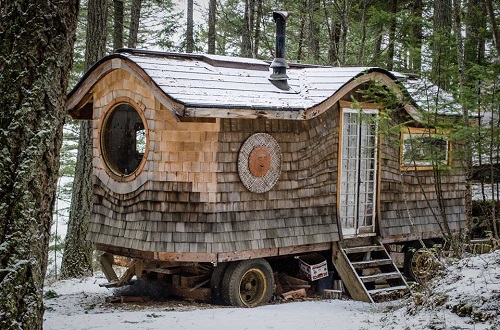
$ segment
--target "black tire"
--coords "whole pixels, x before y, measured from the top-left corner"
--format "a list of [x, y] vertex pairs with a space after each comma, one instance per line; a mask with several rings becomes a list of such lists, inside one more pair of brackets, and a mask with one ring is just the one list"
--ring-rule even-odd
[[224, 301], [222, 290], [223, 277], [230, 263], [218, 263], [213, 272], [211, 276], [210, 284], [211, 292], [211, 297], [212, 303], [222, 305], [228, 303]]
[[254, 307], [266, 304], [272, 297], [274, 290], [274, 278], [271, 266], [265, 259], [254, 259], [235, 262], [231, 263], [227, 269], [223, 278], [222, 291], [226, 302], [230, 305], [240, 307]]
[[420, 283], [424, 283], [431, 278], [437, 269], [435, 252], [429, 249], [434, 245], [432, 241], [423, 242], [427, 245], [423, 248], [419, 242], [412, 243], [405, 247], [404, 266], [404, 272], [407, 277], [412, 280]]

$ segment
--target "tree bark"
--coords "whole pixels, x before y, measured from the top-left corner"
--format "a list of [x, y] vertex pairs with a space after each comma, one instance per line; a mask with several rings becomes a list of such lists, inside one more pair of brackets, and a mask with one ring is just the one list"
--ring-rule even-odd
[[78, 10], [78, 0], [33, 2], [28, 0], [12, 0], [0, 2], [0, 71], [0, 257], [0, 329], [42, 329], [43, 311], [42, 289], [47, 266], [47, 258], [59, 163], [59, 153], [62, 141], [62, 129], [65, 113], [65, 98], [72, 61], [72, 56]]
[[413, 3], [411, 13], [412, 11], [412, 16], [410, 46], [410, 60], [409, 67], [410, 71], [416, 73], [420, 73], [422, 65], [422, 50], [423, 28], [422, 24], [423, 4], [423, 0], [414, 0]]
[[[453, 24], [455, 35], [458, 68], [459, 74], [459, 94], [462, 107], [462, 112], [463, 124], [466, 129], [470, 128], [469, 112], [467, 104], [464, 99], [464, 92], [467, 79], [466, 76], [464, 60], [464, 50], [462, 36], [461, 32], [462, 28], [461, 17], [460, 13], [461, 7], [460, 0], [453, 0]], [[466, 156], [465, 165], [466, 184], [465, 201], [466, 223], [466, 238], [467, 242], [470, 241], [472, 224], [472, 196], [471, 183], [473, 165], [472, 162], [472, 156]], [[465, 150], [465, 155], [472, 155], [471, 150]]]
[[361, 27], [360, 46], [360, 50], [357, 59], [357, 65], [363, 65], [364, 51], [365, 46], [366, 42], [366, 24], [367, 4], [367, 0], [363, 0], [362, 2], [361, 15], [361, 21], [360, 23]]
[[387, 57], [387, 69], [389, 70], [393, 70], [394, 68], [395, 44], [396, 34], [396, 32], [398, 3], [397, 0], [392, 0], [391, 3], [391, 21], [389, 29], [389, 41]]
[[258, 58], [259, 54], [260, 41], [261, 33], [261, 24], [263, 12], [263, 0], [256, 0], [256, 5], [255, 3], [256, 9], [256, 17], [254, 23], [255, 28], [254, 29], [254, 44], [252, 50], [252, 57], [254, 58]]
[[253, 0], [245, 0], [243, 22], [241, 34], [242, 35], [240, 51], [242, 57], [252, 57], [252, 49], [251, 35], [252, 31], [251, 16], [251, 9], [253, 5]]
[[319, 40], [320, 32], [320, 27], [319, 20], [322, 15], [320, 13], [320, 4], [319, 0], [309, 0], [308, 7], [309, 18], [308, 41], [308, 46], [309, 56], [313, 63], [319, 63], [320, 55], [320, 44]]
[[113, 42], [113, 46], [114, 50], [118, 49], [123, 48], [123, 43], [124, 11], [124, 7], [123, 0], [113, 0], [114, 15], [114, 19]]
[[208, 54], [215, 54], [216, 44], [216, 17], [217, 13], [216, 8], [217, 1], [215, 0], [210, 0], [209, 5], [209, 14], [208, 35]]
[[495, 47], [497, 55], [500, 59], [500, 35], [495, 15], [494, 7], [492, 1], [493, 0], [486, 0], [486, 5], [491, 26], [492, 30], [493, 40]]
[[126, 45], [130, 48], [136, 48], [137, 46], [137, 42], [139, 26], [141, 10], [142, 2], [142, 0], [134, 0], [132, 1], [131, 10], [131, 15], [129, 31], [128, 45]]
[[382, 52], [383, 26], [379, 23], [375, 25], [376, 33], [374, 44], [372, 59], [370, 62], [371, 65], [379, 65], [380, 60], [380, 56]]
[[436, 0], [434, 3], [434, 24], [432, 50], [432, 67], [431, 78], [433, 82], [441, 88], [448, 90], [450, 85], [450, 79], [449, 75], [446, 71], [449, 66], [450, 60], [449, 56], [451, 44], [451, 38], [452, 20], [451, 15], [452, 11], [451, 0]]
[[[92, 132], [92, 124], [90, 120], [80, 121], [80, 132], [77, 157], [68, 224], [61, 267], [61, 278], [75, 278], [92, 275], [92, 260], [93, 246], [86, 238], [92, 207], [92, 157], [93, 153]], [[107, 0], [89, 0], [88, 7], [85, 60], [85, 70], [87, 70], [96, 62], [106, 54], [106, 42], [107, 4]]]
[[193, 0], [187, 0], [187, 18], [186, 39], [186, 52], [191, 54], [194, 50], [194, 31], [193, 10], [194, 12], [193, 4], [194, 6]]

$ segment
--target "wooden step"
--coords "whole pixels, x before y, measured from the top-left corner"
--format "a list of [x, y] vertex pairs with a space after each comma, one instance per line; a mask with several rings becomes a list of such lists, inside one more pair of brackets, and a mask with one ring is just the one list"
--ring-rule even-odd
[[405, 285], [401, 285], [397, 286], [383, 288], [370, 290], [368, 290], [368, 293], [372, 295], [379, 294], [390, 293], [394, 291], [403, 290], [408, 290], [408, 287]]
[[372, 275], [362, 276], [359, 277], [363, 283], [376, 281], [377, 280], [386, 280], [393, 279], [402, 278], [401, 274], [398, 272], [390, 272], [388, 273], [381, 273]]
[[[377, 302], [400, 297], [402, 292], [406, 293], [409, 289], [407, 286], [404, 278], [394, 264], [388, 252], [382, 244], [375, 244], [380, 241], [374, 237], [368, 240], [337, 243], [332, 245], [332, 260], [341, 278], [352, 297], [356, 300], [371, 302]], [[373, 273], [373, 271], [380, 272], [376, 274], [363, 275], [359, 273]]]
[[101, 283], [100, 282], [99, 287], [111, 288], [115, 288], [119, 286], [118, 280], [113, 280], [115, 281], [111, 281], [106, 283]]
[[356, 247], [344, 248], [344, 252], [347, 254], [360, 253], [364, 253], [372, 251], [383, 251], [385, 250], [383, 246], [379, 245], [369, 245], [367, 246], [362, 246]]
[[384, 265], [388, 265], [392, 264], [392, 260], [390, 259], [378, 259], [374, 260], [371, 260], [355, 262], [351, 262], [354, 268], [358, 269], [362, 269], [374, 267], [378, 267]]

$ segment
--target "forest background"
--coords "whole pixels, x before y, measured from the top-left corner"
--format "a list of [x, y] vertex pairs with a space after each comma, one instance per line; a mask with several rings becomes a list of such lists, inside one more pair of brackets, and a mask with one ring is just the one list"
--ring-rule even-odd
[[[337, 66], [377, 66], [431, 82], [438, 87], [431, 96], [427, 91], [430, 105], [438, 103], [439, 93], [449, 93], [460, 103], [460, 123], [444, 123], [437, 115], [439, 108], [427, 109], [429, 126], [452, 131], [453, 140], [468, 142], [462, 145], [455, 143], [455, 149], [466, 155], [463, 167], [467, 174], [466, 212], [468, 221], [466, 237], [471, 238], [473, 213], [472, 199], [482, 200], [482, 211], [491, 217], [487, 230], [497, 239], [496, 204], [490, 200], [497, 200], [500, 193], [497, 183], [500, 177], [498, 162], [500, 147], [500, 67], [499, 22], [500, 2], [492, 0], [451, 1], [401, 0], [382, 1], [372, 0], [305, 0], [289, 1], [247, 0], [172, 1], [140, 0], [91, 0], [82, 2], [75, 46], [75, 61], [71, 77], [73, 86], [88, 67], [101, 57], [123, 47], [176, 52], [195, 52], [270, 60], [274, 57], [275, 27], [271, 14], [273, 10], [289, 11], [286, 36], [286, 59], [290, 62]], [[57, 260], [57, 251], [65, 251], [62, 266], [62, 278], [92, 274], [92, 246], [85, 240], [86, 224], [90, 215], [91, 192], [90, 179], [90, 167], [91, 142], [88, 124], [69, 122], [66, 126], [65, 143], [62, 150], [61, 178], [57, 196], [62, 202], [56, 212], [56, 224], [51, 247], [54, 252], [52, 260]], [[58, 225], [67, 223], [68, 229], [64, 247]], [[94, 26], [99, 26], [98, 35], [88, 37]], [[92, 44], [92, 40], [99, 40], [99, 48]], [[94, 60], [89, 62], [89, 54], [94, 54]]]
[[[287, 23], [286, 60], [292, 62], [339, 66], [376, 66], [429, 80], [441, 90], [453, 95], [461, 107], [462, 119], [453, 132], [457, 140], [468, 141], [463, 146], [468, 192], [465, 196], [469, 231], [472, 211], [471, 183], [475, 180], [479, 183], [479, 200], [498, 199], [498, 157], [500, 149], [500, 46], [498, 26], [500, 22], [500, 4], [498, 0], [360, 0], [296, 0], [278, 1], [256, 0], [163, 1], [155, 0], [82, 0], [76, 23], [76, 41], [73, 48], [72, 38], [74, 18], [78, 12], [77, 0], [55, 4], [46, 2], [36, 8], [21, 0], [8, 2], [1, 0], [0, 5], [0, 42], [5, 46], [1, 53], [0, 101], [5, 109], [15, 109], [22, 104], [14, 126], [6, 110], [1, 113], [0, 144], [9, 148], [1, 151], [21, 158], [3, 156], [0, 165], [0, 219], [2, 223], [0, 253], [2, 265], [0, 292], [6, 298], [1, 306], [5, 313], [0, 315], [0, 325], [15, 328], [12, 324], [21, 324], [25, 328], [36, 328], [43, 313], [40, 290], [47, 267], [45, 238], [42, 234], [54, 224], [50, 247], [53, 252], [64, 251], [61, 274], [65, 278], [84, 276], [93, 272], [92, 246], [85, 240], [86, 224], [91, 206], [89, 124], [65, 121], [57, 198], [66, 202], [53, 209], [50, 184], [53, 166], [59, 164], [58, 131], [62, 124], [60, 103], [55, 117], [48, 111], [37, 117], [33, 109], [49, 110], [58, 103], [51, 97], [28, 98], [35, 93], [47, 93], [48, 87], [40, 88], [30, 84], [37, 81], [32, 74], [18, 81], [12, 78], [17, 74], [36, 72], [50, 77], [52, 64], [58, 68], [70, 63], [68, 49], [74, 49], [74, 59], [68, 84], [65, 69], [61, 69], [60, 86], [51, 85], [54, 91], [75, 85], [78, 79], [101, 57], [123, 47], [186, 52], [204, 52], [213, 54], [259, 58], [269, 60], [274, 57], [274, 23], [270, 15], [273, 10], [289, 11], [291, 15]], [[25, 137], [20, 130], [30, 123], [44, 127], [33, 128], [38, 145], [22, 145]], [[31, 173], [15, 165], [26, 156], [38, 165], [46, 164], [48, 168], [31, 166]], [[19, 279], [27, 279], [24, 291], [16, 293], [16, 281], [6, 282], [11, 275]], [[36, 61], [45, 51], [51, 65], [36, 65]], [[487, 203], [492, 219], [496, 223], [496, 203]], [[58, 224], [67, 222], [68, 227], [64, 242]], [[37, 251], [32, 259], [22, 257], [23, 249]], [[28, 96], [25, 103], [15, 102], [13, 95]], [[27, 320], [24, 324], [8, 318], [16, 315]], [[44, 154], [47, 146], [54, 140], [55, 147]], [[18, 55], [20, 66], [10, 60]], [[497, 226], [493, 225], [493, 236], [498, 237]], [[29, 68], [23, 71], [21, 63], [29, 63]], [[25, 56], [19, 56], [18, 49], [26, 50]], [[53, 221], [49, 219], [48, 211], [54, 211]], [[16, 242], [14, 235], [26, 235]]]

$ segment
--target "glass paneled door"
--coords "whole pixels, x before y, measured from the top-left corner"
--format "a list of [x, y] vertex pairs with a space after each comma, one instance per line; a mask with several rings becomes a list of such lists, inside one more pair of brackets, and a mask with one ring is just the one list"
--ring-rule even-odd
[[341, 222], [343, 236], [354, 236], [360, 234], [374, 233], [375, 223], [377, 191], [377, 166], [378, 124], [377, 119], [378, 109], [360, 109], [342, 108], [342, 115], [340, 157], [339, 196], [339, 218]]

